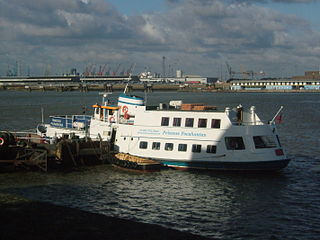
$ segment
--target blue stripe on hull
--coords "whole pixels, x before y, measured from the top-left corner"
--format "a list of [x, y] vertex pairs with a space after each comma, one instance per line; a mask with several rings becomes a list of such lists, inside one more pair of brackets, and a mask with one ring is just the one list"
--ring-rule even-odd
[[121, 93], [119, 97], [130, 99], [139, 100], [145, 100], [141, 97], [133, 95], [129, 95], [122, 93], [122, 95]]
[[162, 164], [169, 167], [179, 168], [194, 169], [228, 170], [243, 171], [251, 170], [256, 171], [274, 171], [279, 170], [286, 167], [291, 159], [286, 159], [284, 160], [265, 161], [261, 162], [191, 162], [169, 161], [161, 161]]

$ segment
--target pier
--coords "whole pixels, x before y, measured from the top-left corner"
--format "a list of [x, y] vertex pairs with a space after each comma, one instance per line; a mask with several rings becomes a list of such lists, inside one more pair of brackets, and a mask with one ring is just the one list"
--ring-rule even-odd
[[110, 148], [109, 142], [101, 141], [92, 141], [91, 139], [63, 138], [59, 139], [54, 143], [47, 143], [45, 138], [42, 138], [34, 133], [4, 132], [0, 132], [0, 170], [12, 170], [17, 169], [34, 170], [38, 170], [46, 172], [53, 169], [71, 170], [81, 166], [87, 166], [107, 163], [111, 156], [112, 152]]
[[[300, 81], [300, 87], [288, 87], [287, 83], [282, 81], [282, 82], [276, 84], [272, 82], [268, 82], [264, 84], [271, 84], [266, 87], [258, 81], [240, 81], [233, 81], [228, 83], [202, 84], [182, 84], [170, 83], [166, 84], [158, 83], [130, 83], [127, 88], [128, 92], [153, 92], [157, 91], [176, 92], [320, 92], [320, 80], [317, 82], [312, 82], [310, 86]], [[28, 92], [39, 91], [43, 92], [48, 91], [64, 92], [77, 91], [81, 92], [98, 91], [110, 92], [123, 91], [127, 84], [123, 83], [112, 84], [110, 83], [90, 83], [86, 84], [82, 83], [47, 84], [28, 84], [24, 85], [20, 84], [0, 84], [0, 91], [26, 91]]]
[[[94, 91], [104, 91], [108, 92], [117, 91], [123, 91], [127, 85], [124, 83], [113, 84], [99, 83], [82, 84], [80, 83], [65, 83], [63, 84], [28, 84], [24, 85], [16, 84], [8, 84], [0, 85], [0, 90], [25, 91], [56, 91], [60, 92], [73, 91], [79, 91], [83, 92]], [[157, 91], [178, 91], [181, 89], [180, 84], [154, 84], [148, 83], [150, 84], [129, 84], [127, 89], [130, 91], [144, 91], [148, 92]], [[207, 85], [198, 85], [191, 88], [206, 88]]]
[[10, 171], [19, 169], [30, 170], [37, 170], [45, 172], [52, 170], [71, 170], [83, 166], [88, 166], [102, 164], [112, 164], [125, 169], [144, 171], [159, 171], [163, 166], [157, 161], [131, 156], [127, 154], [116, 154], [112, 149], [110, 142], [106, 141], [93, 141], [89, 138], [81, 139], [75, 138], [71, 135], [66, 135], [52, 143], [48, 143], [45, 138], [42, 138], [34, 133], [4, 132], [0, 132], [0, 171]]

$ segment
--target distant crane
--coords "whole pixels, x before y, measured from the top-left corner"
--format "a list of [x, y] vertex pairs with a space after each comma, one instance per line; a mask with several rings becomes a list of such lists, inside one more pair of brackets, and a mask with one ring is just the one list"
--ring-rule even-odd
[[123, 76], [125, 72], [125, 68], [123, 68], [122, 71], [119, 72], [119, 75], [122, 76]]
[[229, 74], [229, 79], [232, 79], [233, 78], [235, 74], [239, 74], [241, 72], [238, 72], [232, 71], [232, 69], [230, 65], [229, 66], [228, 62], [226, 62], [227, 69]]
[[106, 71], [106, 75], [110, 75], [111, 66], [110, 68], [110, 65]]
[[244, 70], [239, 72], [232, 71], [232, 69], [230, 65], [229, 65], [227, 61], [226, 64], [229, 75], [229, 79], [232, 79], [233, 78], [235, 74], [240, 74], [246, 77], [247, 79], [250, 75], [251, 79], [254, 79], [254, 76], [257, 75], [265, 75], [264, 71], [262, 71], [258, 72], [258, 73], [251, 70], [245, 71]]
[[166, 58], [164, 55], [162, 58], [162, 77], [165, 78], [166, 76]]
[[[51, 65], [49, 64], [47, 64], [44, 71], [44, 76], [50, 76], [51, 74]], [[16, 75], [17, 77], [17, 72]]]
[[91, 68], [90, 75], [93, 76], [95, 75], [96, 69], [96, 64], [93, 64]]
[[107, 64], [105, 64], [102, 66], [100, 65], [98, 74], [96, 75], [100, 76], [105, 75], [105, 70], [107, 66]]
[[121, 66], [121, 63], [119, 64], [118, 65], [114, 72], [113, 71], [113, 76], [116, 76]]
[[83, 71], [83, 76], [88, 76], [88, 66], [86, 66], [85, 69], [84, 73]]
[[7, 66], [7, 70], [6, 75], [9, 76], [14, 76], [14, 74], [10, 67], [9, 63]]
[[131, 64], [131, 65], [128, 70], [127, 69], [126, 75], [129, 75], [127, 76], [131, 75], [134, 69], [136, 64], [135, 63]]
[[253, 78], [257, 75], [265, 75], [265, 72], [264, 71], [256, 72], [255, 72], [251, 70], [247, 71], [246, 71], [241, 74], [248, 76], [246, 77], [249, 77], [250, 75], [251, 79], [255, 79]]
[[93, 68], [95, 64], [91, 64], [90, 66], [86, 66], [86, 68], [84, 74], [83, 72], [84, 76], [88, 76], [91, 75], [92, 71], [92, 67]]

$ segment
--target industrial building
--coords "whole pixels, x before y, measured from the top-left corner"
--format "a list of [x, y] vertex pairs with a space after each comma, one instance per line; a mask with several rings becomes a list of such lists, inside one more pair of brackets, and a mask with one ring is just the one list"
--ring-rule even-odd
[[253, 80], [233, 80], [229, 81], [231, 90], [320, 90], [320, 80], [316, 79], [314, 80], [306, 79], [296, 80], [292, 78], [287, 78], [289, 79], [275, 79]]
[[306, 71], [304, 76], [294, 76], [290, 78], [266, 79], [255, 80], [243, 79], [232, 79], [228, 81], [230, 85], [230, 90], [320, 90], [320, 71]]
[[318, 71], [306, 71], [304, 76], [293, 76], [292, 78], [296, 80], [308, 80], [306, 79], [312, 80], [310, 79], [315, 80], [320, 80], [320, 70]]
[[141, 82], [163, 82], [168, 83], [185, 84], [183, 83], [190, 84], [209, 84], [217, 82], [218, 78], [212, 77], [204, 77], [197, 75], [192, 75], [188, 74], [186, 75], [180, 70], [176, 70], [176, 75], [174, 76], [165, 76], [167, 77], [157, 76], [157, 75], [150, 72], [144, 72], [140, 73], [139, 77]]

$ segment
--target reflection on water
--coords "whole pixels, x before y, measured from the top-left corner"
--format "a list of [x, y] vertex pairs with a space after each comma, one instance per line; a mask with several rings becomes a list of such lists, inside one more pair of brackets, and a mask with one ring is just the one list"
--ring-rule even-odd
[[[309, 181], [299, 182], [296, 176], [290, 176], [290, 169], [285, 172], [264, 174], [248, 174], [244, 175], [236, 173], [194, 172], [170, 170], [147, 174], [127, 172], [108, 165], [85, 168], [84, 170], [67, 174], [57, 173], [44, 174], [40, 173], [25, 173], [3, 174], [2, 178], [7, 180], [1, 184], [1, 188], [9, 192], [18, 194], [36, 200], [52, 202], [61, 205], [72, 206], [86, 210], [138, 221], [158, 224], [168, 227], [187, 231], [207, 236], [225, 239], [232, 239], [246, 237], [266, 239], [265, 237], [282, 236], [288, 231], [293, 235], [303, 237], [305, 233], [299, 230], [298, 226], [302, 226], [309, 231], [307, 239], [315, 233], [316, 229], [314, 225], [319, 219], [315, 210], [310, 203], [319, 201], [319, 196], [311, 191], [319, 187], [319, 177], [313, 176]], [[310, 187], [310, 182], [314, 181]]]
[[[320, 187], [319, 128], [317, 121], [320, 117], [317, 94], [236, 94], [224, 93], [204, 94], [174, 93], [174, 99], [181, 99], [187, 102], [201, 102], [220, 107], [241, 105], [248, 107], [255, 105], [262, 119], [270, 120], [280, 106], [284, 106], [284, 124], [278, 126], [282, 142], [293, 161], [282, 172], [265, 174], [189, 171], [168, 170], [146, 174], [123, 171], [106, 165], [87, 168], [71, 173], [52, 173], [46, 174], [34, 172], [0, 174], [0, 189], [8, 192], [15, 193], [34, 199], [84, 209], [90, 211], [139, 221], [159, 224], [168, 227], [187, 231], [220, 239], [315, 239], [319, 236], [320, 214], [319, 191]], [[90, 104], [101, 101], [97, 93], [87, 93], [83, 99], [83, 93], [18, 93], [0, 92], [0, 106], [2, 113], [0, 117], [0, 128], [25, 129], [33, 127], [41, 118], [39, 109], [44, 106], [47, 115], [52, 114], [81, 113], [83, 105], [90, 108]], [[153, 104], [171, 99], [172, 93], [154, 93], [147, 98], [149, 103]], [[35, 117], [39, 111], [39, 120]], [[15, 118], [18, 114], [22, 118]]]

